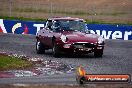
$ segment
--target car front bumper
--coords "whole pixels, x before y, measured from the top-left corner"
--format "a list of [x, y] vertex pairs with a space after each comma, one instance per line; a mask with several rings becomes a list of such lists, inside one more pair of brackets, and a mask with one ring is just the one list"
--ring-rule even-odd
[[91, 53], [95, 51], [103, 51], [104, 48], [104, 44], [98, 44], [90, 43], [84, 42], [86, 43], [82, 42], [78, 42], [76, 43], [72, 43], [70, 44], [66, 43], [62, 44], [58, 44], [59, 47], [62, 52], [73, 53]]

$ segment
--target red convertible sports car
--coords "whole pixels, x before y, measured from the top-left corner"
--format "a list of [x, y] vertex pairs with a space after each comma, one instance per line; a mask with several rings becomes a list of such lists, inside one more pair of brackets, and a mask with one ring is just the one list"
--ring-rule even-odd
[[49, 18], [46, 23], [45, 27], [43, 29], [39, 30], [36, 36], [37, 41], [36, 44], [36, 50], [38, 54], [45, 53], [45, 50], [50, 49], [52, 49], [54, 58], [55, 57], [59, 57], [61, 53], [80, 54], [94, 53], [94, 56], [97, 57], [102, 57], [103, 53], [104, 45], [104, 38], [103, 38], [100, 36], [99, 35], [90, 33], [90, 32], [87, 28], [85, 21], [83, 19], [67, 17], [57, 17], [55, 18]]

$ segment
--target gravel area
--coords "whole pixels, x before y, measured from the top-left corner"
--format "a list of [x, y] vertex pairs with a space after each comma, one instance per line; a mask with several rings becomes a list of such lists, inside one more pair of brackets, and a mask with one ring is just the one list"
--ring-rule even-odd
[[[92, 54], [76, 56], [72, 56], [66, 55], [62, 56], [59, 58], [54, 58], [52, 55], [52, 54], [51, 50], [46, 51], [46, 54], [37, 54], [35, 50], [35, 46], [36, 40], [34, 35], [27, 35], [9, 34], [0, 34], [0, 51], [3, 52], [11, 53], [13, 54], [24, 55], [28, 56], [32, 58], [38, 58], [46, 60], [51, 60], [61, 62], [63, 63], [70, 64], [73, 66], [78, 67], [76, 66], [82, 65], [86, 70], [88, 74], [128, 74], [132, 75], [132, 41], [114, 40], [106, 40], [106, 46], [105, 44], [104, 54], [102, 58], [95, 58]], [[0, 79], [0, 84], [21, 83], [49, 83], [54, 84], [58, 83], [63, 84], [76, 84], [75, 78], [75, 74], [73, 73], [70, 74], [54, 75], [49, 76], [41, 75], [40, 75], [37, 77], [32, 77], [24, 78], [24, 77], [9, 79], [5, 78]]]

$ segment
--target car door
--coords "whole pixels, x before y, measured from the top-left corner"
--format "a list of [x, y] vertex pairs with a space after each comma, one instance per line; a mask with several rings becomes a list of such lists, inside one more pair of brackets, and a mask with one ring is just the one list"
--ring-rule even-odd
[[[52, 25], [50, 22], [47, 23], [45, 28], [44, 33], [46, 45], [47, 45], [52, 48], [53, 44], [52, 45], [52, 40], [53, 36], [57, 35], [59, 33], [57, 29], [59, 29], [57, 25], [56, 27], [56, 21], [52, 21]], [[49, 25], [50, 23], [50, 27]]]
[[51, 27], [52, 25], [52, 21], [50, 20], [48, 20], [46, 25], [45, 28], [47, 30], [44, 31], [45, 33], [44, 32], [45, 36], [45, 41], [47, 46], [52, 47], [52, 42], [53, 32]]

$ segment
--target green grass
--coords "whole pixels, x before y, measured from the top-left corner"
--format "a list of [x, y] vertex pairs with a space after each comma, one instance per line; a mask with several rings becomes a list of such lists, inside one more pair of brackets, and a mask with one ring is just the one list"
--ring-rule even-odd
[[[43, 22], [47, 20], [45, 19], [38, 19], [30, 18], [18, 17], [14, 17], [4, 16], [0, 16], [0, 19], [13, 20], [17, 20], [26, 21], [30, 21]], [[96, 20], [87, 20], [86, 18], [86, 23], [91, 24], [117, 24], [122, 25], [120, 24], [128, 25], [132, 25], [132, 22], [121, 23], [117, 23], [111, 22], [113, 23], [107, 22]]]
[[32, 63], [21, 59], [19, 58], [13, 57], [2, 55], [0, 55], [0, 71], [6, 70], [19, 69], [27, 68], [32, 66]]
[[113, 22], [109, 23], [111, 22], [107, 22], [96, 20], [86, 20], [86, 23], [91, 24], [113, 24], [118, 25], [116, 24], [121, 25], [132, 25], [132, 23], [131, 22], [123, 23], [115, 23]]
[[27, 21], [33, 21], [42, 22], [47, 20], [45, 19], [38, 19], [30, 18], [18, 17], [14, 17], [4, 16], [0, 16], [0, 19], [12, 20], [16, 20]]

